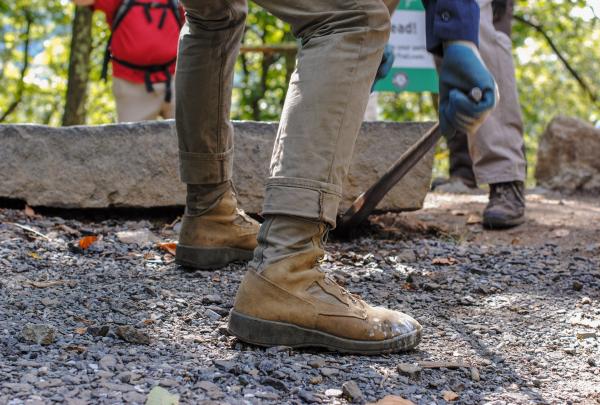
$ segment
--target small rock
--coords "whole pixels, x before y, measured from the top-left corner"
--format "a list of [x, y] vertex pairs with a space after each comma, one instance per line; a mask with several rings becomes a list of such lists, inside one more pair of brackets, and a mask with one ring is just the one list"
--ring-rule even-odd
[[455, 401], [459, 399], [459, 395], [453, 391], [452, 391], [446, 390], [448, 391], [443, 391], [442, 393], [444, 400], [450, 402]]
[[101, 368], [106, 371], [111, 371], [115, 369], [117, 365], [117, 359], [112, 355], [106, 355], [100, 359], [99, 364], [100, 368]]
[[572, 284], [572, 286], [573, 290], [577, 291], [581, 291], [583, 288], [583, 283], [577, 280], [574, 280]]
[[342, 386], [343, 396], [353, 403], [356, 403], [364, 401], [363, 393], [362, 392], [355, 381], [346, 381]]
[[157, 386], [152, 389], [148, 395], [146, 400], [145, 405], [179, 405], [179, 395], [173, 394], [163, 388]]
[[591, 304], [591, 299], [588, 297], [583, 297], [581, 300], [581, 304], [583, 305], [587, 305]]
[[577, 339], [583, 340], [586, 339], [595, 338], [598, 336], [596, 332], [580, 332], [576, 334]]
[[152, 243], [156, 242], [160, 239], [155, 235], [148, 229], [139, 229], [141, 230], [126, 231], [118, 232], [116, 235], [120, 242], [127, 244], [135, 244], [142, 245], [148, 243]]
[[339, 369], [324, 367], [320, 369], [321, 374], [325, 377], [331, 377], [336, 375], [339, 374]]
[[596, 367], [597, 365], [597, 363], [594, 358], [591, 357], [587, 359], [587, 363], [592, 367]]
[[475, 367], [471, 367], [470, 370], [470, 375], [472, 380], [476, 382], [479, 382], [481, 379], [480, 374], [477, 368]]
[[419, 365], [415, 364], [407, 363], [402, 363], [397, 366], [398, 371], [402, 374], [406, 375], [412, 378], [418, 378], [422, 370], [422, 369]]
[[337, 389], [331, 388], [333, 389], [328, 389], [325, 391], [325, 395], [328, 397], [340, 397], [343, 395], [343, 391], [339, 389]]
[[317, 385], [322, 383], [323, 381], [323, 377], [320, 375], [316, 375], [318, 376], [311, 376], [309, 380], [310, 384]]
[[270, 386], [280, 391], [287, 392], [289, 390], [285, 383], [281, 380], [271, 377], [266, 377], [261, 380], [261, 384], [265, 385]]
[[150, 343], [150, 337], [144, 332], [139, 330], [132, 326], [127, 325], [117, 327], [115, 332], [118, 337], [127, 342], [134, 344], [149, 345]]
[[27, 323], [20, 334], [25, 341], [43, 345], [48, 345], [52, 344], [55, 340], [55, 328], [49, 325], [45, 324], [37, 324]]
[[565, 348], [564, 351], [566, 354], [572, 355], [575, 355], [576, 353], [576, 349], [573, 347], [568, 347], [570, 348]]
[[534, 386], [534, 387], [539, 388], [542, 386], [542, 381], [539, 379], [534, 379], [533, 378], [532, 383]]
[[213, 364], [219, 369], [222, 371], [229, 373], [234, 373], [237, 367], [237, 365], [234, 361], [226, 360], [213, 360]]
[[211, 294], [213, 295], [207, 295], [202, 298], [202, 303], [205, 304], [219, 304], [223, 303], [223, 300], [221, 296], [216, 294]]
[[324, 367], [326, 363], [324, 359], [319, 357], [317, 357], [312, 359], [307, 362], [308, 366], [309, 366], [316, 369]]
[[106, 337], [110, 329], [110, 327], [106, 325], [102, 325], [100, 326], [91, 326], [87, 328], [87, 332], [92, 335], [96, 337]]
[[297, 394], [299, 398], [308, 403], [320, 403], [322, 402], [320, 398], [316, 397], [313, 392], [301, 389]]
[[204, 390], [211, 399], [215, 400], [223, 398], [225, 395], [220, 389], [217, 385], [212, 382], [208, 381], [201, 381], [197, 383], [195, 387], [202, 388], [200, 389]]
[[216, 321], [216, 320], [220, 320], [222, 317], [221, 315], [214, 311], [210, 309], [206, 309], [205, 311], [205, 315], [209, 318]]

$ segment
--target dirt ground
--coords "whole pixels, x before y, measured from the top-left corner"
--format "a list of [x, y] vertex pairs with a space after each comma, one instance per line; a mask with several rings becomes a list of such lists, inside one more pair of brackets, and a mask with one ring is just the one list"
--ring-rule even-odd
[[175, 265], [167, 243], [176, 240], [177, 223], [171, 218], [145, 220], [117, 218], [88, 219], [42, 215], [31, 210], [0, 209], [0, 404], [142, 404], [161, 387], [184, 404], [248, 404], [361, 403], [414, 404], [600, 404], [600, 201], [589, 198], [562, 197], [536, 189], [528, 195], [528, 219], [525, 225], [506, 231], [485, 231], [479, 222], [486, 195], [429, 194], [423, 211], [399, 214], [390, 213], [374, 216], [365, 234], [353, 240], [332, 240], [323, 267], [352, 292], [360, 294], [369, 302], [410, 313], [422, 323], [425, 336], [416, 351], [384, 356], [347, 356], [308, 350], [296, 351], [284, 347], [265, 349], [244, 345], [226, 332], [228, 312], [246, 266], [237, 263], [213, 272], [189, 272]]

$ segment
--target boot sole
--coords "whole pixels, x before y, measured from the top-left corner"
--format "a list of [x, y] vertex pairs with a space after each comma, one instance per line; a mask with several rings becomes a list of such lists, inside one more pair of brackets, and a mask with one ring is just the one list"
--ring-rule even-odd
[[512, 228], [522, 224], [525, 222], [525, 217], [524, 216], [509, 220], [502, 220], [491, 218], [486, 219], [485, 217], [483, 220], [483, 226], [487, 229], [493, 230], [504, 229]]
[[309, 347], [322, 348], [335, 352], [373, 355], [404, 351], [412, 349], [417, 346], [421, 338], [421, 328], [409, 333], [394, 338], [381, 341], [364, 341], [341, 338], [324, 332], [308, 329], [291, 324], [273, 321], [264, 320], [241, 314], [231, 309], [228, 327], [229, 333], [250, 344], [269, 347], [276, 346], [286, 346], [294, 348], [305, 348]]
[[247, 261], [253, 259], [253, 250], [248, 250], [233, 248], [203, 248], [181, 245], [177, 245], [176, 252], [176, 263], [182, 266], [195, 269], [201, 269], [205, 270], [223, 267], [233, 262], [242, 261]]

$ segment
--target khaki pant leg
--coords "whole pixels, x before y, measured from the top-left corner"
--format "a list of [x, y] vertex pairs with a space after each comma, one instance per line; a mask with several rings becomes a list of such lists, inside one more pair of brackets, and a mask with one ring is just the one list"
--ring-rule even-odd
[[162, 93], [158, 84], [155, 92], [151, 93], [147, 92], [145, 85], [132, 82], [118, 78], [113, 77], [113, 92], [117, 108], [118, 122], [133, 122], [151, 120], [155, 120], [160, 115], [164, 99], [164, 88]]
[[390, 14], [382, 0], [257, 0], [256, 2], [291, 25], [295, 35], [302, 41], [296, 70], [292, 75], [282, 114], [272, 157], [264, 205], [264, 214], [289, 215], [326, 222], [334, 227], [338, 207], [342, 192], [342, 183], [346, 175], [371, 88], [390, 30]]
[[164, 101], [164, 97], [166, 94], [166, 85], [164, 88], [163, 102], [161, 108], [161, 114], [162, 118], [167, 119], [171, 119], [175, 118], [175, 111], [176, 95], [174, 79], [172, 79], [171, 88], [172, 90], [171, 101], [169, 102]]
[[524, 181], [526, 177], [526, 163], [523, 151], [523, 125], [516, 85], [514, 65], [512, 55], [512, 44], [510, 38], [505, 34], [496, 30], [493, 24], [493, 16], [491, 4], [491, 0], [478, 0], [481, 11], [480, 34], [480, 51], [483, 59], [495, 77], [499, 87], [500, 99], [498, 106], [476, 134], [469, 139], [470, 152], [473, 162], [474, 170], [478, 183], [485, 184], [514, 181]]
[[233, 159], [233, 127], [229, 119], [234, 68], [242, 37], [247, 10], [246, 0], [181, 0], [186, 12], [186, 23], [181, 32], [176, 73], [176, 124], [179, 143], [180, 171], [182, 181], [189, 184], [213, 184], [231, 180]]

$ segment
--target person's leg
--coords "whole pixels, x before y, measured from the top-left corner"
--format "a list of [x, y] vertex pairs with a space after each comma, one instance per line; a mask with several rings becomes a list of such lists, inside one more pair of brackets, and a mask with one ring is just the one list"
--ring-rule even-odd
[[160, 114], [164, 93], [162, 96], [158, 93], [149, 93], [144, 84], [135, 83], [115, 77], [113, 77], [113, 92], [116, 104], [118, 120], [120, 122], [134, 122], [151, 120], [155, 120]]
[[179, 143], [180, 171], [182, 181], [187, 184], [186, 212], [184, 216], [177, 251], [176, 259], [179, 264], [195, 268], [211, 268], [220, 267], [232, 261], [250, 259], [255, 246], [258, 224], [238, 209], [235, 191], [231, 183], [233, 151], [233, 128], [229, 118], [234, 67], [242, 37], [247, 10], [246, 0], [181, 0], [186, 12], [186, 23], [181, 32], [176, 75], [176, 124]]
[[[523, 125], [516, 85], [514, 64], [512, 56], [512, 42], [504, 32], [497, 31], [494, 22], [492, 0], [478, 0], [481, 12], [480, 33], [480, 51], [483, 59], [496, 78], [499, 87], [500, 99], [496, 109], [482, 126], [479, 131], [470, 138], [469, 142], [474, 171], [478, 184], [490, 184], [490, 203], [484, 212], [484, 225], [492, 227], [509, 227], [524, 222], [524, 212], [523, 183], [526, 177], [526, 162], [523, 149]], [[512, 12], [512, 8], [507, 8], [506, 12]]]
[[382, 0], [258, 0], [257, 3], [289, 23], [302, 42], [297, 67], [291, 78], [272, 158], [263, 211], [266, 220], [261, 226], [254, 258], [238, 292], [229, 323], [229, 331], [246, 342], [263, 345], [318, 346], [341, 351], [368, 353], [390, 352], [415, 347], [420, 338], [421, 326], [407, 315], [382, 308], [371, 307], [339, 286], [320, 269], [318, 263], [323, 256], [323, 243], [328, 229], [334, 227], [344, 179], [348, 169], [354, 145], [366, 107], [368, 96], [390, 31], [390, 14]]

